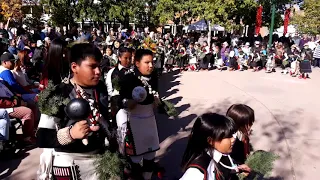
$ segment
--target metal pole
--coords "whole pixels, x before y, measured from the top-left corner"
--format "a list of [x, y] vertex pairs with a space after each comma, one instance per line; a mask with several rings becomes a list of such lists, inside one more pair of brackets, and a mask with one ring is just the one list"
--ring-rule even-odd
[[208, 21], [208, 44], [210, 48], [211, 46], [211, 21]]
[[272, 5], [272, 11], [271, 22], [269, 34], [269, 39], [268, 48], [271, 48], [272, 44], [272, 39], [274, 28], [275, 15], [276, 5], [274, 1], [274, 0], [271, 1]]
[[245, 36], [246, 37], [248, 37], [248, 31], [249, 25], [246, 25], [246, 28], [245, 33], [246, 31]]

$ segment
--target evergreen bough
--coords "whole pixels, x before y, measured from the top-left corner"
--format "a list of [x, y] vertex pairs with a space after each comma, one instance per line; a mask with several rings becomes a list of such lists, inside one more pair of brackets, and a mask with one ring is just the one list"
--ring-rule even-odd
[[53, 93], [55, 92], [56, 87], [51, 80], [50, 82], [49, 80], [47, 88], [40, 93], [39, 92], [38, 99], [38, 103], [37, 101], [40, 110], [42, 114], [45, 114], [49, 116], [56, 116], [59, 112], [59, 111], [62, 106], [66, 106], [70, 100], [69, 98], [65, 98], [59, 95]]
[[106, 152], [104, 154], [100, 155], [97, 156], [97, 160], [94, 163], [96, 167], [96, 173], [98, 174], [99, 180], [120, 180], [124, 179], [124, 172], [125, 162], [126, 162], [124, 158], [120, 157], [119, 153], [113, 153], [108, 150], [106, 150]]
[[173, 103], [170, 102], [166, 100], [161, 100], [161, 103], [159, 107], [159, 113], [164, 113], [168, 115], [170, 117], [177, 117], [179, 113], [178, 112]]
[[249, 156], [246, 161], [245, 164], [249, 166], [250, 167], [252, 172], [250, 173], [248, 177], [243, 176], [245, 175], [240, 174], [239, 177], [240, 180], [259, 180], [267, 177], [270, 176], [271, 173], [273, 169], [273, 165], [274, 161], [278, 158], [278, 156], [271, 152], [267, 152], [265, 151], [259, 150], [250, 155]]

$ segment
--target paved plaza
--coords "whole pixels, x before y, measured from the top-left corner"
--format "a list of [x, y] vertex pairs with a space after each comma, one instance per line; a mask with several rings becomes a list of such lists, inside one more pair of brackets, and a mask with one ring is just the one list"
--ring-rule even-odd
[[[267, 74], [262, 71], [253, 73], [249, 71], [241, 72], [218, 71], [188, 72], [179, 75], [176, 71], [166, 74], [161, 77], [160, 89], [160, 94], [175, 104], [180, 113], [178, 118], [174, 119], [162, 115], [158, 115], [158, 120], [159, 134], [161, 142], [161, 149], [157, 153], [158, 161], [165, 167], [167, 171], [165, 179], [172, 180], [178, 179], [182, 174], [179, 167], [184, 150], [187, 143], [187, 137], [190, 132], [193, 122], [197, 115], [209, 111], [225, 114], [229, 106], [235, 103], [244, 103], [252, 107], [255, 111], [256, 121], [253, 127], [253, 132], [251, 140], [254, 150], [265, 150], [274, 152], [281, 157], [275, 162], [275, 168], [270, 179], [301, 180], [316, 180], [320, 179], [318, 171], [320, 170], [320, 157], [319, 153], [320, 149], [320, 118], [318, 113], [320, 113], [320, 99], [318, 95], [320, 90], [320, 69], [315, 69], [311, 75], [311, 79], [301, 80], [297, 78], [293, 78], [288, 75], [282, 75], [279, 71], [272, 74]], [[35, 179], [39, 161], [40, 149], [35, 149], [27, 152], [25, 158], [21, 159], [12, 160], [8, 162], [0, 162], [0, 179], [23, 180], [28, 180]]]

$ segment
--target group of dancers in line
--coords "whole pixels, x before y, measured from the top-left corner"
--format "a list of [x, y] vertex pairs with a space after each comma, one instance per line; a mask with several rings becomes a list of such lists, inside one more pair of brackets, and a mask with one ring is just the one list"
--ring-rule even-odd
[[[73, 180], [94, 180], [101, 179], [99, 172], [97, 172], [97, 155], [102, 154], [108, 150], [112, 153], [117, 152], [126, 157], [128, 164], [124, 170], [126, 179], [151, 179], [152, 173], [157, 169], [154, 161], [156, 152], [160, 147], [157, 127], [153, 108], [159, 105], [158, 84], [157, 76], [153, 74], [153, 52], [145, 49], [140, 49], [134, 52], [134, 61], [132, 61], [132, 50], [128, 48], [120, 48], [118, 54], [118, 61], [117, 66], [108, 71], [105, 82], [101, 81], [103, 74], [100, 69], [103, 59], [103, 55], [99, 49], [95, 45], [88, 43], [79, 43], [72, 46], [69, 53], [70, 57], [71, 77], [68, 81], [64, 81], [57, 85], [54, 91], [50, 92], [52, 97], [58, 96], [71, 99], [80, 98], [89, 102], [91, 111], [90, 116], [86, 119], [80, 121], [72, 119], [66, 113], [64, 104], [58, 107], [59, 111], [56, 115], [52, 116], [42, 114], [37, 132], [37, 143], [40, 148], [45, 148], [40, 157], [40, 167], [37, 173], [38, 179], [45, 180], [49, 179], [60, 180], [68, 179]], [[142, 97], [133, 93], [137, 87], [144, 89]], [[112, 105], [109, 109], [109, 101]], [[82, 140], [86, 138], [86, 143]]]
[[268, 73], [276, 72], [276, 67], [281, 67], [281, 73], [286, 74], [290, 73], [291, 77], [309, 78], [311, 71], [312, 73], [311, 64], [313, 55], [307, 43], [301, 51], [296, 45], [286, 48], [284, 46], [281, 42], [275, 44], [273, 48], [267, 49], [265, 45], [261, 45], [260, 41], [255, 41], [253, 46], [251, 47], [249, 42], [245, 43], [235, 43], [231, 46], [226, 42], [222, 43], [221, 47], [212, 44], [211, 48], [206, 41], [202, 44], [198, 43], [190, 43], [187, 48], [182, 44], [178, 44], [177, 48], [173, 48], [171, 44], [167, 44], [167, 49], [165, 53], [165, 61], [164, 63], [167, 71], [171, 71], [171, 70], [175, 64], [180, 68], [181, 72], [188, 70], [188, 71], [211, 70], [209, 69], [228, 70], [233, 71], [238, 70], [242, 71], [251, 69], [255, 72], [264, 69]]
[[[81, 98], [89, 102], [91, 113], [88, 119], [78, 121], [69, 118], [65, 111], [64, 104], [59, 108], [59, 112], [55, 116], [42, 115], [37, 132], [37, 145], [44, 150], [40, 157], [40, 167], [37, 173], [38, 179], [45, 180], [51, 179], [60, 180], [68, 179], [73, 180], [99, 180], [99, 174], [96, 170], [97, 154], [103, 154], [108, 148], [112, 152], [117, 152], [126, 157], [128, 163], [124, 169], [125, 179], [136, 180], [150, 180], [155, 172], [159, 173], [159, 166], [155, 163], [156, 151], [160, 149], [157, 125], [154, 110], [160, 103], [158, 88], [158, 76], [154, 70], [154, 54], [151, 50], [142, 49], [134, 50], [124, 47], [119, 48], [117, 65], [105, 74], [105, 82], [101, 81], [102, 74], [100, 68], [103, 57], [102, 53], [95, 45], [87, 43], [74, 44], [70, 49], [70, 59], [71, 75], [69, 81], [64, 81], [57, 85], [52, 95], [70, 99]], [[250, 153], [249, 142], [250, 131], [255, 119], [253, 110], [248, 105], [237, 104], [230, 107], [226, 116], [213, 113], [206, 113], [197, 118], [193, 127], [186, 150], [183, 156], [182, 167], [184, 174], [180, 180], [203, 180], [236, 179], [238, 173], [250, 174], [250, 168], [243, 164]], [[82, 140], [86, 138], [86, 143]]]

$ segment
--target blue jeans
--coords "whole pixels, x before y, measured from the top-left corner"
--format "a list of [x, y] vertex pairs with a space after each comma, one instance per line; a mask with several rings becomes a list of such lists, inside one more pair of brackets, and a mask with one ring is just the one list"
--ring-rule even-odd
[[11, 124], [10, 120], [9, 115], [5, 109], [0, 109], [0, 139], [5, 140], [9, 140], [9, 128]]

